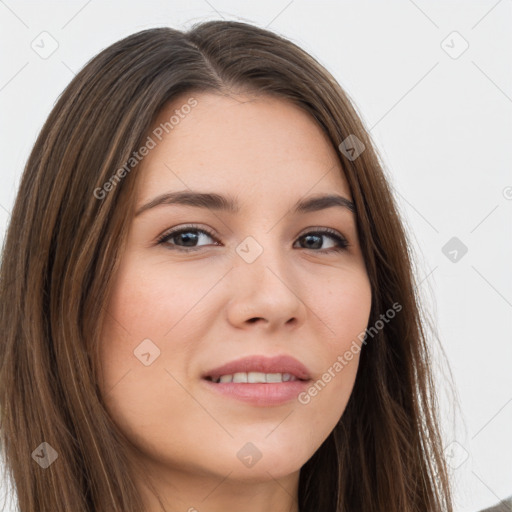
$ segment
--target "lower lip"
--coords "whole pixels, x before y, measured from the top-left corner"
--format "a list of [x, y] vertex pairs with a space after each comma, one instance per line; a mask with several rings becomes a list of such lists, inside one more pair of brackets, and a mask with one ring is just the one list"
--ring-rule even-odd
[[298, 395], [306, 389], [309, 383], [305, 381], [300, 380], [277, 383], [215, 383], [204, 378], [203, 382], [213, 391], [232, 398], [258, 406], [263, 406], [280, 405], [297, 398]]

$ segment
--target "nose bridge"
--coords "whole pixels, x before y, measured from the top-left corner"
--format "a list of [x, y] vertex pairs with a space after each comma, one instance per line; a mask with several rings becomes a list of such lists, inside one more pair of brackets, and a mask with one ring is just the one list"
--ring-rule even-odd
[[237, 288], [243, 297], [252, 297], [261, 307], [264, 303], [293, 314], [297, 307], [298, 300], [295, 281], [292, 275], [293, 271], [287, 258], [290, 258], [288, 252], [278, 239], [277, 232], [269, 231], [255, 236], [249, 235], [239, 243], [235, 250], [236, 254], [235, 260], [235, 278], [239, 284]]
[[[239, 243], [235, 250], [238, 260], [235, 265], [241, 268], [243, 273], [247, 272], [259, 274], [260, 278], [268, 280], [267, 274], [270, 274], [275, 279], [277, 279], [274, 274], [282, 275], [281, 270], [284, 270], [286, 257], [284, 248], [277, 238], [277, 232], [261, 232], [256, 235], [248, 235]], [[268, 270], [272, 269], [274, 273]]]
[[245, 237], [238, 244], [235, 250], [244, 263], [252, 265], [254, 262], [265, 263], [270, 266], [274, 266], [279, 265], [279, 261], [284, 258], [284, 249], [279, 234], [281, 209], [271, 211], [269, 205], [265, 205], [264, 201], [258, 201], [258, 209], [252, 214], [252, 222], [246, 224], [244, 229], [240, 233], [244, 231]]

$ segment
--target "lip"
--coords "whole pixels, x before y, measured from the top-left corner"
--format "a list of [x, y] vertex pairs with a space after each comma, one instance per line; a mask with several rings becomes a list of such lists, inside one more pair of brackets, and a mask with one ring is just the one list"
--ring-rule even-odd
[[[233, 361], [208, 371], [202, 375], [202, 382], [214, 393], [258, 406], [266, 406], [279, 405], [296, 399], [299, 393], [305, 390], [311, 378], [308, 370], [303, 364], [293, 357], [285, 355], [270, 357], [255, 355]], [[231, 382], [216, 383], [206, 377], [216, 378], [228, 374], [233, 374], [240, 372], [288, 373], [300, 380], [275, 383], [235, 383]]]
[[240, 372], [284, 373], [288, 373], [303, 381], [311, 378], [308, 370], [305, 365], [296, 359], [287, 355], [283, 355], [271, 357], [260, 355], [254, 355], [232, 361], [203, 373], [202, 378], [206, 380], [206, 377], [217, 378], [223, 375], [232, 374]]

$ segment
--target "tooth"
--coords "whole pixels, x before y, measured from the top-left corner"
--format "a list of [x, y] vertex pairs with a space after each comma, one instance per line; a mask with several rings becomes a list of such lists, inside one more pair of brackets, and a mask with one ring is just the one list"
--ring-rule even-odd
[[265, 383], [266, 381], [265, 373], [257, 372], [250, 372], [246, 375], [248, 376], [247, 382], [250, 383]]
[[227, 383], [231, 382], [236, 383], [276, 383], [292, 381], [296, 381], [298, 379], [291, 374], [287, 373], [282, 374], [280, 373], [247, 372], [246, 372], [237, 372], [239, 373], [223, 375], [212, 380], [216, 383]]
[[247, 383], [248, 380], [247, 373], [244, 372], [234, 373], [232, 382], [237, 383]]

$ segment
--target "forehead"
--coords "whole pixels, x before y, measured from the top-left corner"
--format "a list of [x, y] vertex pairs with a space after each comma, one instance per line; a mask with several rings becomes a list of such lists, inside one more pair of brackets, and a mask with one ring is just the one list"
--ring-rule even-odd
[[309, 192], [328, 192], [334, 189], [348, 197], [350, 192], [342, 171], [337, 153], [329, 139], [311, 115], [287, 100], [270, 96], [226, 95], [207, 93], [188, 93], [175, 99], [160, 111], [149, 134], [155, 144], [139, 165], [142, 173], [138, 194], [142, 198], [162, 192], [162, 188], [171, 189], [182, 188], [231, 190], [239, 195], [249, 191], [252, 195], [284, 192], [302, 194]]

